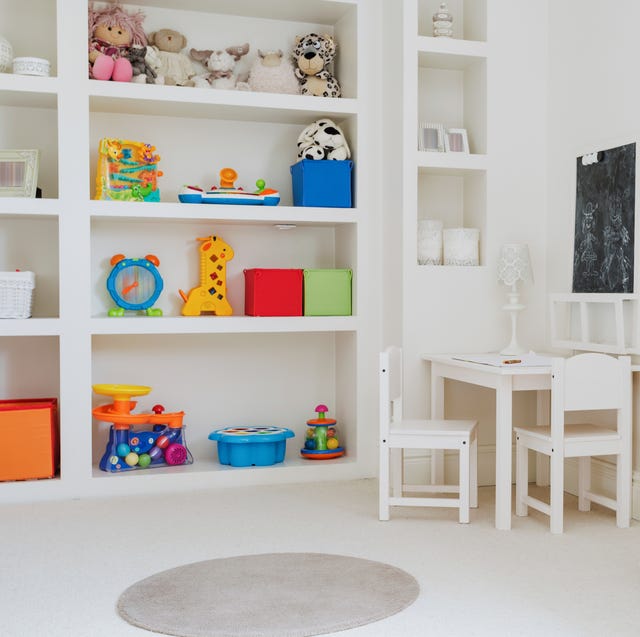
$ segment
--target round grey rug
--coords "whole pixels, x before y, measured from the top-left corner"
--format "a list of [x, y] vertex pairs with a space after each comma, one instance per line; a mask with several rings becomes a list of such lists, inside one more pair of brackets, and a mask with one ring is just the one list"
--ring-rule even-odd
[[136, 583], [124, 591], [116, 604], [120, 615], [131, 624], [154, 632], [181, 637], [302, 637], [339, 631], [374, 622], [401, 611], [415, 601], [419, 592], [418, 582], [405, 571], [384, 563], [340, 555], [305, 553], [275, 553], [233, 557], [197, 562], [158, 573]]

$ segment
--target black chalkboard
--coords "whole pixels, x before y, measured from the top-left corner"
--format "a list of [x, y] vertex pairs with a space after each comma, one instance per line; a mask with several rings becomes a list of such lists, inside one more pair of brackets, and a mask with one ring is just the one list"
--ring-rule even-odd
[[577, 180], [573, 280], [573, 292], [604, 293], [632, 293], [634, 284], [634, 227], [636, 147], [635, 143], [598, 152], [592, 156], [578, 157], [577, 162]]

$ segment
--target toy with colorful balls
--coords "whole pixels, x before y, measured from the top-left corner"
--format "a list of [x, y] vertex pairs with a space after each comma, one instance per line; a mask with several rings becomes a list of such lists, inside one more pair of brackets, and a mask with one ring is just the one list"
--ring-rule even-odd
[[317, 417], [307, 421], [307, 428], [304, 448], [302, 448], [300, 452], [303, 457], [315, 460], [324, 460], [341, 457], [345, 454], [345, 449], [341, 446], [336, 430], [336, 420], [332, 418], [327, 418], [328, 407], [322, 404], [318, 404], [315, 409]]
[[[152, 413], [131, 413], [136, 404], [130, 397], [145, 395], [152, 389], [146, 386], [107, 384], [93, 385], [95, 393], [113, 397], [113, 402], [95, 407], [92, 412], [97, 419], [111, 424], [106, 448], [98, 466], [104, 471], [117, 472], [166, 465], [173, 466], [193, 463], [193, 458], [186, 445], [185, 428], [182, 423], [185, 412], [175, 412], [167, 413], [162, 405], [155, 405], [152, 409]], [[151, 426], [151, 429], [134, 429], [134, 425]]]

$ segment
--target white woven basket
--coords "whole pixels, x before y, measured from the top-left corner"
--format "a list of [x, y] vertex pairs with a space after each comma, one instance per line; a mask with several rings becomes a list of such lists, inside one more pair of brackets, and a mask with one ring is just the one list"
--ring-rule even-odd
[[0, 272], [0, 318], [29, 318], [31, 315], [33, 295], [33, 291], [35, 287], [35, 274], [32, 272]]

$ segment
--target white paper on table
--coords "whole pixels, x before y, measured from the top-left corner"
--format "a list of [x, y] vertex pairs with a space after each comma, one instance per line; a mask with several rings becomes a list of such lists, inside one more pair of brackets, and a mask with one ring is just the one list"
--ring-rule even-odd
[[487, 365], [497, 367], [542, 367], [551, 366], [552, 362], [551, 357], [539, 355], [531, 352], [525, 354], [517, 355], [483, 354], [457, 355], [452, 359], [463, 361]]

